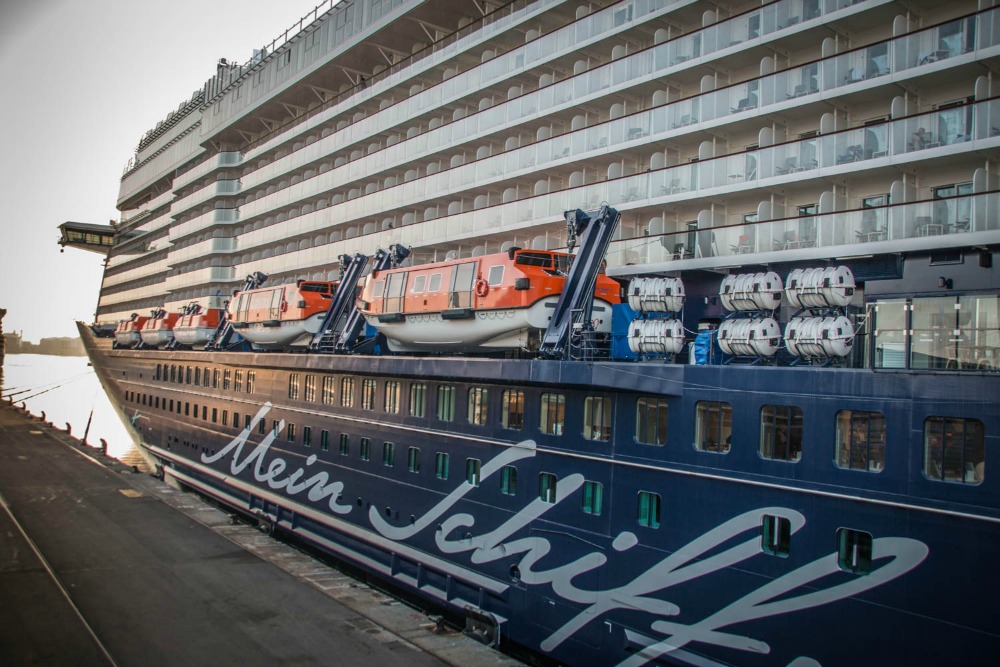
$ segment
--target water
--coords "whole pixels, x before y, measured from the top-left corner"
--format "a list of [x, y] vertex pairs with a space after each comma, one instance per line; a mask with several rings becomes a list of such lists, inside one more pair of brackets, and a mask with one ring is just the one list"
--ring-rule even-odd
[[5, 356], [2, 379], [4, 401], [10, 395], [18, 406], [22, 401], [32, 414], [39, 416], [45, 411], [46, 420], [63, 429], [70, 423], [74, 437], [82, 438], [91, 414], [93, 415], [87, 437], [87, 443], [98, 446], [102, 437], [108, 444], [107, 454], [130, 465], [137, 465], [144, 469], [148, 466], [108, 398], [87, 358], [28, 354], [18, 354]]

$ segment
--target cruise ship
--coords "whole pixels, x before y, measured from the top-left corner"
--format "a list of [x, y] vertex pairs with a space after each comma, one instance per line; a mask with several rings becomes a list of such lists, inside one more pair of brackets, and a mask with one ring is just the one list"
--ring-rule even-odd
[[95, 321], [79, 327], [102, 384], [165, 480], [211, 498], [274, 532], [303, 542], [498, 648], [538, 663], [577, 665], [993, 665], [1000, 654], [1000, 401], [1000, 81], [1000, 9], [990, 0], [583, 1], [346, 0], [323, 3], [243, 63], [219, 59], [217, 72], [142, 137], [122, 176], [116, 224], [64, 223], [61, 243], [107, 257]]

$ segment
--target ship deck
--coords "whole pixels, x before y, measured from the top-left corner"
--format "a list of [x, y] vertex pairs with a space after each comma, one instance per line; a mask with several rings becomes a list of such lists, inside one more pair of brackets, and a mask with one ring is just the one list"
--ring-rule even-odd
[[0, 664], [96, 665], [239, 664], [327, 664], [337, 659], [351, 665], [426, 666], [444, 664], [519, 664], [453, 630], [435, 634], [432, 620], [248, 526], [233, 523], [226, 513], [91, 450], [69, 436], [3, 403], [0, 412], [0, 532], [8, 537], [0, 543], [0, 590], [4, 591], [0, 614]]

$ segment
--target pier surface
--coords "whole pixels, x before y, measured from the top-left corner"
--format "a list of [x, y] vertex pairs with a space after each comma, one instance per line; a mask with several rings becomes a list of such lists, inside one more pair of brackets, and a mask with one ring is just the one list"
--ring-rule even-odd
[[232, 523], [224, 512], [80, 445], [78, 441], [3, 403], [0, 407], [0, 665], [253, 665], [312, 664], [391, 667], [420, 667], [446, 664], [483, 666], [520, 664], [454, 631], [433, 632], [434, 623], [424, 615], [249, 527]]

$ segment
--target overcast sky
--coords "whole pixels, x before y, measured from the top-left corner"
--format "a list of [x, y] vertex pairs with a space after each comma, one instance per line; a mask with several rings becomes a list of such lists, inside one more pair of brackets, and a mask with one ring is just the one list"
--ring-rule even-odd
[[174, 0], [170, 3], [129, 0], [3, 0], [0, 4], [0, 306], [10, 311], [3, 321], [4, 332], [23, 331], [26, 339], [76, 335], [75, 320], [93, 321], [102, 274], [102, 255], [71, 248], [60, 254], [58, 225], [68, 220], [105, 224], [119, 216], [115, 208], [122, 171], [142, 135], [207, 81], [220, 57], [243, 62], [316, 7], [320, 0]]

